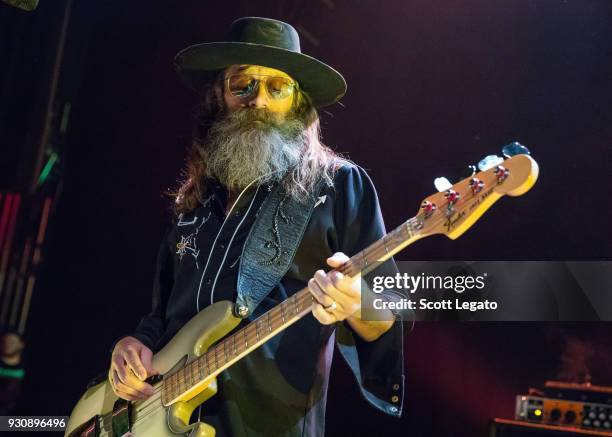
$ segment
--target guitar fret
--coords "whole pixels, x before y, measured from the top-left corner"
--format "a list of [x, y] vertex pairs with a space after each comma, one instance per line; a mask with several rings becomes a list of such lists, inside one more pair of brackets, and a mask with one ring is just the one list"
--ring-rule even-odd
[[211, 350], [210, 354], [212, 359], [211, 371], [214, 372], [217, 368], [217, 363], [215, 347], [214, 346]]
[[284, 302], [281, 302], [280, 304], [280, 308], [281, 316], [283, 324], [285, 323], [284, 308]]
[[392, 232], [393, 233], [393, 237], [396, 245], [401, 243], [403, 239], [402, 235], [401, 235], [403, 231], [403, 227], [399, 227]]
[[215, 348], [217, 360], [217, 368], [221, 367], [223, 363], [223, 359], [221, 347], [218, 343]]
[[272, 332], [271, 320], [270, 319], [271, 314], [269, 313], [267, 313], [267, 319], [269, 332]]
[[186, 378], [185, 368], [183, 368], [177, 373], [179, 374], [177, 380], [177, 391], [179, 392], [183, 391], [183, 385]]
[[367, 267], [368, 263], [368, 259], [367, 261], [365, 250], [364, 250], [360, 252], [362, 255], [363, 262], [362, 266], [362, 270], [366, 268], [364, 267]]
[[216, 360], [215, 348], [213, 347], [210, 352], [209, 355], [210, 360], [209, 363], [211, 370], [212, 374], [217, 369]]

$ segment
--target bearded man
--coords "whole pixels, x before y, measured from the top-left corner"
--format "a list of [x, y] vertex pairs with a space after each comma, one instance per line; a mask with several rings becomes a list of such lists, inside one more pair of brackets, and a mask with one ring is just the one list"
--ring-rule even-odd
[[[282, 332], [218, 375], [218, 393], [201, 407], [192, 419], [205, 421], [214, 426], [218, 436], [323, 436], [325, 407], [334, 342], [351, 368], [366, 400], [378, 409], [398, 418], [401, 413], [403, 389], [402, 325], [389, 314], [387, 320], [367, 321], [361, 318], [362, 279], [335, 272], [325, 273], [324, 267], [339, 268], [349, 257], [384, 236], [385, 231], [375, 190], [365, 170], [338, 156], [321, 142], [317, 109], [337, 102], [346, 92], [345, 80], [336, 70], [300, 51], [298, 33], [288, 23], [251, 16], [234, 21], [226, 42], [199, 44], [181, 51], [175, 59], [179, 73], [202, 94], [192, 149], [187, 162], [186, 176], [175, 194], [173, 219], [160, 247], [153, 293], [153, 311], [143, 318], [133, 333], [114, 345], [108, 378], [117, 396], [132, 401], [146, 399], [154, 390], [144, 379], [157, 373], [150, 360], [196, 313], [219, 300], [235, 301], [235, 312], [245, 325], [307, 286], [314, 299], [311, 313]], [[279, 273], [279, 279], [255, 299], [246, 278], [254, 273], [265, 280]], [[381, 267], [395, 271], [391, 261]]]

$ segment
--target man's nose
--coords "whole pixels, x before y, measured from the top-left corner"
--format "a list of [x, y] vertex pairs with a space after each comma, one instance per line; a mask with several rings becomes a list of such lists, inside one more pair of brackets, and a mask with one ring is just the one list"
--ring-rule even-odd
[[258, 108], [266, 108], [267, 110], [268, 104], [268, 97], [267, 93], [265, 89], [265, 83], [259, 82], [256, 89], [255, 93], [248, 103], [249, 107]]

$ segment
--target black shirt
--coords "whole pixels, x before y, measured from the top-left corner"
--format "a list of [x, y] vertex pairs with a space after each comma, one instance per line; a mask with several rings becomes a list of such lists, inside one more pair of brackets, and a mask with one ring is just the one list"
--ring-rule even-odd
[[[363, 394], [372, 405], [393, 416], [400, 416], [403, 397], [402, 325], [397, 321], [391, 329], [374, 342], [363, 342], [344, 322], [323, 326], [309, 314], [219, 375], [217, 395], [203, 405], [200, 418], [217, 428], [217, 436], [323, 436], [326, 396], [334, 342], [354, 372]], [[153, 296], [153, 311], [141, 321], [133, 335], [155, 351], [160, 349], [200, 310], [214, 302], [236, 299], [236, 288], [241, 252], [257, 213], [270, 189], [265, 185], [249, 187], [242, 192], [229, 214], [225, 216], [227, 193], [224, 187], [209, 179], [207, 196], [199, 207], [191, 213], [179, 216], [167, 233], [160, 247]], [[304, 287], [318, 269], [330, 270], [325, 260], [336, 252], [343, 252], [350, 256], [382, 237], [385, 231], [377, 197], [372, 183], [362, 168], [346, 164], [336, 172], [333, 187], [326, 187], [322, 190], [303, 238], [287, 274], [251, 315], [241, 323], [248, 323]], [[391, 260], [377, 270], [395, 271], [395, 266]]]

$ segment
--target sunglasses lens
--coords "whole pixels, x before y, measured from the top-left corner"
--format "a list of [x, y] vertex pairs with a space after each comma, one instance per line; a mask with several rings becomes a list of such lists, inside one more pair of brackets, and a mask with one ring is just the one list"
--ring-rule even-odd
[[255, 88], [257, 81], [253, 77], [246, 75], [231, 75], [228, 81], [228, 87], [231, 94], [237, 97], [244, 97], [248, 96], [252, 93]]
[[293, 91], [293, 83], [289, 80], [285, 78], [281, 77], [268, 77], [266, 83], [268, 92], [272, 97], [277, 98], [284, 98], [290, 95]]

